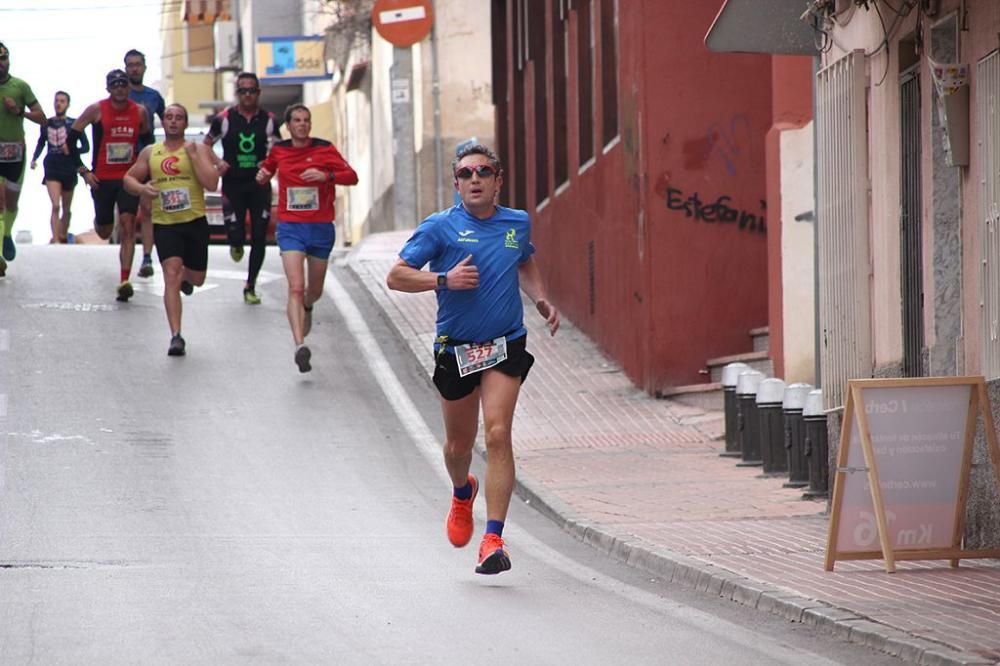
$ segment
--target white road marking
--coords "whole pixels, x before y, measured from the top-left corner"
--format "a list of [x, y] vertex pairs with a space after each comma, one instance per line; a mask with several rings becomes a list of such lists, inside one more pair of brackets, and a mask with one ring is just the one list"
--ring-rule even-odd
[[[134, 290], [138, 292], [150, 293], [161, 297], [164, 292], [164, 283], [161, 273], [157, 272], [153, 277], [148, 279], [140, 278], [132, 282]], [[209, 269], [205, 279], [245, 281], [247, 276], [245, 271], [226, 269]], [[265, 284], [282, 278], [284, 276], [268, 271], [261, 271], [258, 276], [257, 285]], [[202, 292], [214, 289], [222, 285], [212, 282], [207, 282], [203, 285], [195, 288], [194, 293], [190, 296], [195, 296]]]
[[[536, 558], [562, 573], [583, 583], [623, 597], [631, 601], [670, 615], [705, 632], [746, 645], [769, 651], [769, 657], [790, 664], [802, 663], [803, 657], [808, 657], [808, 663], [832, 666], [836, 663], [809, 652], [779, 643], [733, 623], [616, 580], [567, 557], [525, 532], [516, 531], [516, 540]], [[433, 469], [450, 489], [451, 483], [443, 464], [441, 446], [401, 384], [374, 338], [360, 311], [334, 273], [328, 272], [324, 290], [341, 313], [355, 342], [367, 359], [372, 372], [394, 411], [421, 453], [425, 456]], [[477, 518], [485, 520], [483, 501], [477, 508]]]

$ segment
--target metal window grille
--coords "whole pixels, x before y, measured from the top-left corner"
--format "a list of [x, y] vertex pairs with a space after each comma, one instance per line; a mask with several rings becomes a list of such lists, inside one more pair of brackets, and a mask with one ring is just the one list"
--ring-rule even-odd
[[922, 354], [924, 342], [922, 244], [922, 210], [921, 147], [922, 139], [920, 118], [921, 110], [919, 68], [915, 68], [901, 77], [900, 98], [901, 140], [901, 259], [903, 370], [904, 376], [921, 376], [923, 372]]
[[824, 400], [828, 409], [844, 404], [846, 383], [849, 379], [870, 377], [872, 365], [870, 297], [869, 207], [868, 202], [869, 182], [865, 61], [861, 51], [854, 51], [819, 71], [817, 77], [818, 208], [821, 351], [821, 370]]
[[980, 185], [979, 212], [982, 223], [981, 262], [981, 303], [982, 373], [990, 379], [1000, 377], [1000, 293], [1000, 202], [1000, 110], [997, 105], [1000, 100], [1000, 54], [994, 52], [977, 62], [976, 81], [976, 93], [977, 141], [980, 158]]

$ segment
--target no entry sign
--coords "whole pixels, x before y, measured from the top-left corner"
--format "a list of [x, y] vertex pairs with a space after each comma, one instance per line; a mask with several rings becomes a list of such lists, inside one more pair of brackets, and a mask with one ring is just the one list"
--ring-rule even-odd
[[376, 0], [372, 12], [372, 21], [378, 33], [385, 39], [397, 47], [408, 47], [422, 40], [430, 33], [433, 21], [433, 14], [430, 0]]

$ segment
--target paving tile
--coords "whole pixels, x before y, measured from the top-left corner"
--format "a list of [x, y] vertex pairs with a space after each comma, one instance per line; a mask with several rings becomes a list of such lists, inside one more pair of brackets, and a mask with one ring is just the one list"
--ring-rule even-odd
[[[781, 478], [761, 478], [758, 469], [736, 467], [732, 458], [722, 458], [724, 423], [721, 414], [650, 397], [633, 385], [617, 365], [569, 321], [551, 338], [530, 306], [525, 306], [530, 348], [538, 360], [523, 388], [514, 425], [515, 451], [519, 475], [544, 504], [572, 516], [571, 531], [579, 537], [638, 566], [710, 592], [817, 623], [836, 626], [842, 634], [921, 663], [996, 663], [1000, 658], [1000, 560], [966, 560], [955, 570], [945, 562], [899, 562], [897, 574], [886, 574], [880, 560], [838, 562], [833, 572], [824, 571], [828, 519], [825, 501], [802, 501], [801, 491], [783, 488]], [[430, 373], [436, 302], [434, 293], [404, 294], [388, 291], [384, 278], [409, 232], [370, 235], [348, 258], [348, 265], [395, 326], [424, 368]]]

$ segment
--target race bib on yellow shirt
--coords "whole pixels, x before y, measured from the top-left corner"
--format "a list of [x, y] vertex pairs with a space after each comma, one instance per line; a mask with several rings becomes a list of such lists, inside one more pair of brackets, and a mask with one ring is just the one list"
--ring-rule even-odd
[[289, 187], [287, 191], [287, 199], [286, 206], [289, 211], [311, 211], [319, 209], [319, 189], [316, 187]]
[[191, 209], [191, 202], [188, 188], [176, 188], [159, 191], [161, 208], [164, 212], [169, 213], [184, 211]]

